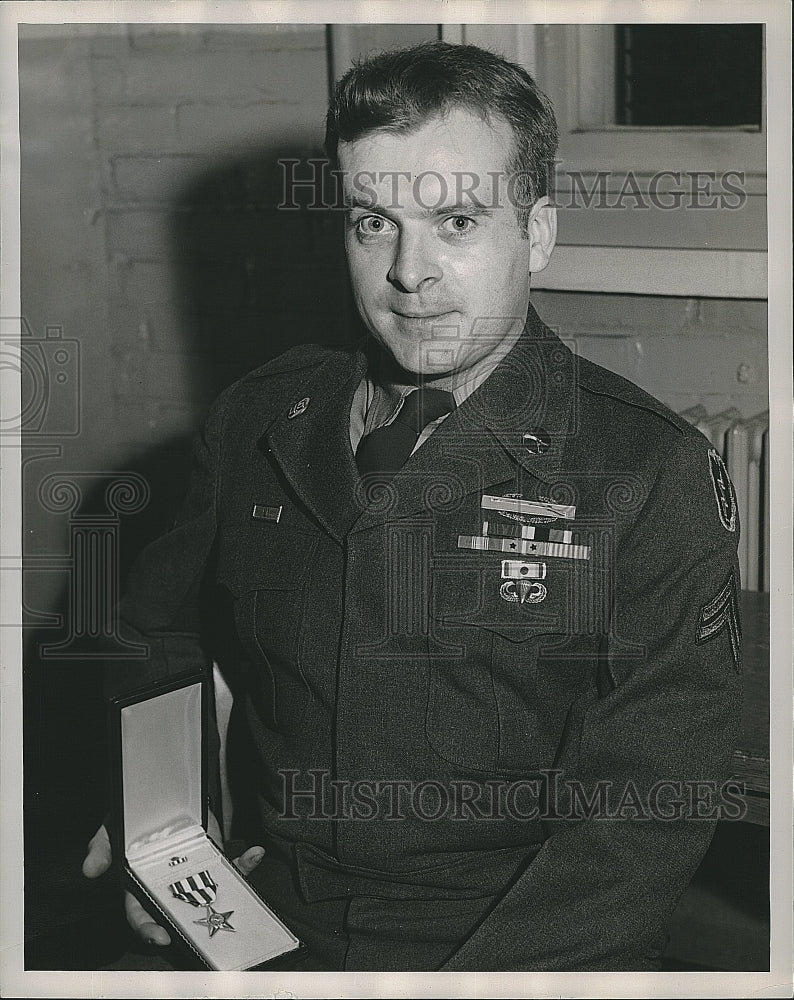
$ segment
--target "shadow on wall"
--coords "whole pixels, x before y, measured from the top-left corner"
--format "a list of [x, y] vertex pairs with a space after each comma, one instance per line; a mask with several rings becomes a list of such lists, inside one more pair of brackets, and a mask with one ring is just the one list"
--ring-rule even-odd
[[[194, 364], [193, 378], [203, 398], [213, 398], [226, 384], [298, 343], [346, 343], [362, 331], [350, 294], [344, 257], [342, 212], [336, 208], [332, 179], [319, 166], [320, 152], [281, 148], [234, 161], [187, 186], [172, 209], [171, 230], [186, 352]], [[313, 188], [305, 186], [317, 174]]]
[[[94, 969], [110, 964], [131, 947], [114, 875], [89, 883], [79, 872], [86, 844], [107, 811], [107, 752], [100, 663], [108, 651], [120, 652], [114, 635], [99, 635], [79, 606], [95, 601], [100, 622], [108, 588], [104, 584], [117, 573], [122, 588], [132, 562], [145, 545], [171, 525], [185, 492], [190, 468], [190, 435], [180, 435], [162, 442], [109, 479], [142, 485], [142, 500], [108, 522], [107, 477], [68, 512], [72, 537], [94, 529], [104, 517], [104, 533], [112, 539], [100, 565], [71, 561], [70, 580], [53, 612], [62, 618], [62, 627], [42, 627], [33, 613], [25, 630], [24, 682], [26, 969]], [[179, 326], [171, 341], [184, 351], [198, 426], [211, 400], [234, 380], [300, 342], [346, 343], [363, 333], [350, 295], [343, 250], [341, 211], [310, 207], [314, 194], [304, 188], [294, 192], [298, 209], [283, 209], [285, 174], [278, 161], [296, 159], [295, 177], [308, 176], [307, 151], [281, 148], [234, 159], [191, 182], [167, 208]]]

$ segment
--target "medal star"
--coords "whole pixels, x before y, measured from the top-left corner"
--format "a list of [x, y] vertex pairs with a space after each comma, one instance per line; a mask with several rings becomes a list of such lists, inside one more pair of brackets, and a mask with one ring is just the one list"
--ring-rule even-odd
[[232, 915], [234, 911], [220, 912], [215, 911], [211, 905], [207, 905], [207, 916], [202, 919], [194, 921], [195, 924], [206, 925], [208, 928], [210, 939], [220, 930], [225, 930], [234, 932], [235, 928], [228, 922], [228, 918]]

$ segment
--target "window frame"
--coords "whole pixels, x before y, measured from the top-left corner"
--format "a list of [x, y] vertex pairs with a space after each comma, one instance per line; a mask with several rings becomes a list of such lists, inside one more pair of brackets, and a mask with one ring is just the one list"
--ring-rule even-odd
[[642, 190], [660, 170], [717, 174], [733, 170], [742, 172], [746, 216], [730, 215], [728, 210], [710, 212], [705, 224], [702, 213], [676, 213], [652, 207], [639, 221], [625, 212], [601, 212], [596, 227], [591, 208], [561, 213], [558, 246], [546, 270], [533, 275], [533, 287], [545, 289], [704, 297], [766, 299], [768, 294], [767, 266], [766, 63], [764, 59], [761, 128], [640, 127], [593, 123], [596, 111], [603, 118], [605, 92], [604, 75], [611, 62], [604, 56], [613, 24], [442, 24], [441, 37], [452, 42], [480, 44], [526, 66], [554, 103], [560, 131], [558, 190], [564, 190], [566, 170], [575, 169], [589, 186], [603, 170], [618, 179], [631, 171]]

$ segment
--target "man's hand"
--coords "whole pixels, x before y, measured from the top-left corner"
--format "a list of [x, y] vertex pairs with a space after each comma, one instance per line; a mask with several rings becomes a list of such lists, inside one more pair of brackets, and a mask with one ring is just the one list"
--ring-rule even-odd
[[[165, 946], [171, 944], [171, 938], [167, 931], [151, 917], [132, 893], [125, 891], [125, 909], [128, 923], [136, 935], [146, 944]], [[112, 861], [112, 852], [106, 827], [103, 823], [89, 842], [86, 856], [83, 862], [82, 871], [84, 876], [91, 879], [99, 877], [109, 869]], [[263, 847], [255, 846], [248, 849], [233, 862], [240, 872], [247, 876], [256, 868], [265, 853]], [[223, 844], [221, 832], [215, 816], [210, 811], [208, 819], [208, 833], [216, 843]]]
[[[170, 945], [171, 940], [167, 931], [153, 920], [140, 903], [130, 892], [125, 892], [125, 908], [128, 923], [137, 936], [146, 944]], [[109, 869], [112, 861], [112, 852], [106, 827], [103, 823], [89, 842], [87, 853], [82, 866], [83, 875], [91, 879], [99, 877]]]

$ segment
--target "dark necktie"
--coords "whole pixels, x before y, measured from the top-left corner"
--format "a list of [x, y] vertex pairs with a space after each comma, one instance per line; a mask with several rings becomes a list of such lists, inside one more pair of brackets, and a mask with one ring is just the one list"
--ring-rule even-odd
[[390, 424], [376, 429], [363, 437], [357, 449], [356, 459], [359, 470], [362, 474], [373, 473], [389, 476], [401, 468], [412, 452], [422, 431], [427, 425], [456, 408], [452, 392], [428, 388], [420, 388], [410, 392], [405, 398], [397, 416]]

